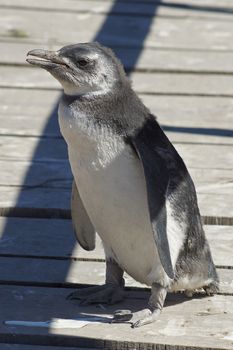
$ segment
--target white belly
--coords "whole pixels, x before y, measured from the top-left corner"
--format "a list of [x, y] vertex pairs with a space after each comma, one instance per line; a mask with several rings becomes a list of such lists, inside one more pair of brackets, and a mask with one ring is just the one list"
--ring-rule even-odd
[[154, 282], [164, 280], [165, 274], [160, 262], [151, 227], [147, 202], [146, 186], [142, 168], [140, 162], [130, 147], [124, 143], [117, 136], [113, 136], [107, 138], [104, 132], [94, 139], [82, 133], [78, 132], [75, 136], [69, 137], [69, 132], [64, 135], [68, 144], [69, 158], [73, 174], [82, 199], [87, 211], [94, 226], [107, 248], [108, 252], [112, 251], [114, 257], [122, 268], [134, 278], [139, 281], [150, 285]]

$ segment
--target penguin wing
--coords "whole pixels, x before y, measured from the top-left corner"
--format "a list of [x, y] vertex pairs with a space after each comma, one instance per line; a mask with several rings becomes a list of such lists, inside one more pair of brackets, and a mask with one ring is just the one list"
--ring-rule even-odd
[[76, 237], [79, 243], [84, 249], [89, 251], [94, 249], [95, 247], [95, 241], [96, 233], [94, 228], [87, 213], [80, 196], [75, 181], [73, 180], [72, 188], [71, 205], [71, 213], [72, 221]]
[[167, 222], [166, 199], [166, 194], [169, 183], [169, 173], [166, 165], [166, 161], [160, 156], [156, 148], [167, 147], [169, 142], [155, 119], [150, 118], [136, 135], [129, 137], [130, 142], [137, 154], [141, 162], [143, 169], [146, 182], [149, 213], [155, 242], [157, 247], [161, 263], [168, 276], [172, 279], [174, 278], [174, 271], [172, 265], [167, 234]]

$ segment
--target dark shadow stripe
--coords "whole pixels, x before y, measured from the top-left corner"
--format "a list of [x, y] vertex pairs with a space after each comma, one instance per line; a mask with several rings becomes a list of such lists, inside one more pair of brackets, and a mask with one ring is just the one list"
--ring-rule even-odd
[[162, 125], [163, 130], [165, 131], [190, 134], [197, 135], [220, 136], [223, 137], [233, 137], [233, 130], [229, 129], [212, 128], [190, 127], [174, 126]]

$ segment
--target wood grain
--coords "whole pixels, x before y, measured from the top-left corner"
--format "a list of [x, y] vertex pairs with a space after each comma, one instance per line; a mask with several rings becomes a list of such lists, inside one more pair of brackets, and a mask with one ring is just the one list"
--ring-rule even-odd
[[[97, 235], [96, 249], [92, 251], [86, 251], [79, 246], [73, 233], [72, 225], [70, 220], [61, 220], [13, 218], [0, 218], [0, 255], [24, 256], [68, 259], [72, 258], [82, 260], [104, 261], [105, 257], [102, 245]], [[214, 261], [217, 266], [230, 267], [233, 269], [233, 258], [232, 254], [233, 246], [233, 231], [231, 226], [206, 225], [205, 230], [211, 249]]]
[[[105, 269], [103, 250], [98, 238], [96, 251], [86, 252], [80, 248], [74, 239], [70, 220], [58, 220], [53, 216], [69, 218], [71, 174], [67, 159], [66, 146], [59, 133], [56, 109], [61, 90], [59, 85], [47, 72], [30, 67], [25, 62], [26, 53], [35, 47], [54, 50], [66, 44], [97, 39], [112, 47], [122, 60], [130, 75], [135, 89], [146, 104], [157, 115], [167, 134], [185, 159], [196, 184], [201, 212], [209, 220], [215, 219], [232, 224], [233, 213], [232, 200], [232, 188], [233, 94], [233, 59], [232, 22], [233, 6], [231, 0], [178, 0], [174, 1], [140, 0], [127, 1], [93, 0], [42, 0], [38, 2], [27, 0], [2, 0], [0, 6], [0, 112], [1, 116], [0, 131], [0, 211], [1, 215], [39, 216], [44, 219], [0, 218], [0, 295], [1, 303], [0, 326], [0, 349], [5, 350], [34, 350], [71, 349], [88, 350], [100, 348], [115, 350], [165, 350], [214, 349], [222, 350], [233, 349], [233, 308], [233, 264], [232, 253], [233, 245], [232, 226], [204, 226], [220, 278], [220, 294], [213, 297], [196, 297], [188, 300], [183, 294], [169, 294], [162, 314], [156, 323], [133, 331], [128, 324], [109, 324], [114, 310], [121, 308], [135, 311], [146, 307], [150, 292], [126, 274], [126, 300], [120, 304], [107, 307], [103, 306], [81, 307], [76, 303], [66, 300], [67, 295], [75, 288], [90, 284], [103, 284]], [[49, 321], [46, 327], [7, 325], [6, 320], [27, 321]], [[77, 328], [77, 318], [91, 316], [90, 322], [81, 328]], [[55, 328], [56, 323], [50, 321], [57, 318], [62, 322], [61, 328]], [[97, 323], [92, 322], [94, 314], [102, 317]], [[66, 325], [66, 320], [71, 320], [70, 327]]]
[[[121, 349], [125, 350], [142, 348], [146, 350], [157, 349], [165, 347], [170, 350], [177, 350], [178, 347], [183, 350], [191, 349], [195, 343], [195, 349], [205, 349], [232, 350], [232, 324], [233, 320], [232, 305], [232, 297], [221, 296], [187, 299], [181, 295], [169, 296], [165, 307], [156, 324], [151, 324], [135, 330], [131, 329], [129, 324], [110, 324], [109, 319], [117, 308], [139, 310], [147, 305], [148, 294], [142, 293], [134, 294], [134, 298], [129, 297], [123, 302], [103, 309], [96, 307], [80, 307], [75, 303], [66, 300], [68, 289], [58, 288], [52, 288], [8, 286], [2, 286], [0, 291], [2, 303], [0, 330], [0, 341], [12, 340], [23, 343], [43, 344], [61, 346], [83, 346], [91, 348], [103, 348], [115, 350]], [[56, 318], [72, 320], [83, 317], [87, 320], [89, 315], [89, 322], [85, 327], [77, 328], [55, 328], [52, 324], [48, 327], [34, 327], [12, 326], [6, 325], [4, 321], [16, 320], [35, 321], [33, 322], [52, 320]], [[98, 316], [97, 323], [92, 322], [94, 316]], [[11, 308], [5, 307], [10, 304]]]
[[[114, 52], [121, 60], [127, 71], [136, 70], [150, 72], [156, 71], [161, 72], [168, 72], [175, 73], [179, 72], [200, 73], [233, 73], [233, 53], [230, 51], [217, 51], [215, 52], [199, 50], [189, 50], [187, 51], [175, 49], [172, 50], [172, 57], [170, 50], [145, 48], [140, 54], [135, 63], [135, 59], [138, 55], [138, 48], [122, 47], [120, 43], [112, 47]], [[50, 49], [56, 50], [61, 48], [64, 44], [51, 45], [43, 41], [41, 44], [33, 43], [18, 43], [0, 42], [0, 48], [2, 52], [0, 60], [0, 64], [23, 65], [29, 65], [25, 62], [27, 52], [35, 48]], [[72, 42], [76, 43], [77, 40]]]
[[[208, 75], [181, 73], [144, 73], [137, 72], [131, 75], [131, 79], [133, 82], [133, 86], [138, 93], [145, 94], [159, 95], [208, 96], [224, 96], [229, 97], [233, 96], [233, 77], [230, 75], [222, 75], [212, 74]], [[33, 89], [48, 90], [60, 90], [61, 88], [58, 82], [54, 79], [46, 72], [40, 69], [28, 67], [16, 67], [0, 66], [0, 87], [7, 88]], [[51, 101], [55, 104], [57, 100]]]
[[[222, 97], [166, 96], [140, 94], [140, 97], [145, 104], [157, 118], [168, 136], [174, 142], [220, 144], [224, 145], [233, 143], [233, 103], [231, 99]], [[57, 103], [60, 97], [60, 93], [56, 91], [37, 90], [9, 89], [0, 88], [0, 111], [2, 118], [0, 126], [0, 135], [41, 136], [44, 138], [57, 138], [61, 137], [58, 124], [57, 109]], [[30, 99], [30, 104], [27, 103]]]
[[[174, 17], [174, 19], [157, 17], [150, 18], [131, 16], [115, 16], [108, 13], [108, 23], [105, 31], [101, 31], [106, 15], [89, 13], [65, 13], [54, 12], [52, 16], [50, 12], [46, 11], [40, 12], [40, 16], [33, 10], [14, 9], [14, 14], [12, 17], [12, 10], [2, 8], [0, 15], [0, 37], [10, 40], [17, 38], [24, 42], [29, 42], [49, 44], [54, 43], [64, 44], [77, 42], [77, 32], [79, 42], [84, 42], [91, 41], [96, 38], [106, 45], [114, 46], [118, 45], [135, 46], [142, 47], [142, 41], [144, 46], [169, 48], [178, 49], [198, 49], [231, 50], [233, 46], [230, 39], [233, 25], [231, 21], [227, 20], [223, 21], [213, 20], [211, 22], [194, 18], [178, 18]], [[70, 28], [65, 32], [64, 27]], [[21, 32], [21, 36], [16, 34]]]
[[[74, 287], [81, 284], [88, 285], [96, 284], [97, 285], [103, 284], [105, 280], [105, 262], [85, 261], [78, 261], [43, 258], [33, 258], [15, 257], [11, 256], [9, 257], [0, 257], [0, 284], [34, 285], [39, 286], [45, 286], [49, 287], [58, 286]], [[217, 269], [221, 283], [220, 284], [220, 294], [233, 295], [233, 269]], [[126, 287], [146, 288], [147, 286], [136, 281], [126, 273], [124, 275]]]
[[231, 0], [223, 0], [220, 2], [216, 0], [195, 1], [187, 0], [189, 1], [179, 0], [174, 4], [169, 1], [165, 1], [161, 2], [156, 0], [148, 0], [144, 3], [140, 1], [134, 0], [132, 5], [132, 1], [120, 2], [115, 7], [113, 1], [92, 0], [78, 1], [66, 0], [50, 1], [42, 0], [38, 3], [35, 3], [28, 0], [21, 0], [20, 3], [16, 0], [5, 0], [0, 6], [12, 9], [16, 8], [21, 9], [29, 9], [37, 11], [44, 11], [44, 10], [53, 12], [82, 13], [82, 12], [108, 14], [110, 10], [111, 13], [116, 15], [147, 16], [152, 17], [156, 11], [156, 16], [166, 16], [171, 18], [175, 17], [182, 18], [187, 17], [208, 18], [215, 18], [224, 20], [228, 20], [233, 10]]
[[[0, 174], [0, 183], [1, 189], [0, 208], [37, 208], [60, 209], [70, 210], [70, 198], [72, 177], [68, 161], [36, 161], [32, 162], [26, 161], [16, 161], [12, 160], [0, 160], [0, 165], [3, 169]], [[199, 158], [196, 153], [196, 159], [193, 155], [187, 159], [185, 158], [187, 165], [192, 163], [195, 167], [195, 158], [200, 168], [189, 168], [191, 174], [194, 180], [196, 186], [201, 214], [205, 216], [224, 217], [233, 217], [232, 200], [232, 169], [224, 169], [224, 165], [220, 162], [223, 169], [214, 169], [214, 164], [206, 161], [206, 168], [204, 158]], [[202, 148], [196, 148], [201, 152]], [[223, 160], [228, 158], [223, 156]]]

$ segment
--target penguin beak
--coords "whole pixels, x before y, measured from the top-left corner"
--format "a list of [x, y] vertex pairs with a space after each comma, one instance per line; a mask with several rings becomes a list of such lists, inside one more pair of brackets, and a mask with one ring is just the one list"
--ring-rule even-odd
[[56, 51], [51, 51], [39, 49], [28, 51], [26, 61], [31, 64], [34, 65], [38, 66], [45, 69], [50, 69], [62, 66], [67, 67], [68, 67], [67, 63], [64, 60]]

